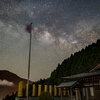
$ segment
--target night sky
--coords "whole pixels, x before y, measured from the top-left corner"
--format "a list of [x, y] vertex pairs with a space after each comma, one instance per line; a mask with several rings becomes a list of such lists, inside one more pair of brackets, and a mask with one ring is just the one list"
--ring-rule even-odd
[[80, 50], [90, 44], [94, 42], [98, 39], [100, 39], [100, 0], [0, 0], [0, 70], [8, 70], [15, 73], [20, 76], [26, 78], [27, 78], [28, 60], [29, 37], [29, 33], [26, 32], [25, 29], [26, 24], [33, 23], [34, 30], [32, 32], [32, 46], [31, 67], [31, 80], [37, 80], [41, 78], [45, 78], [49, 77], [51, 72], [57, 67], [58, 63], [61, 63], [64, 59], [69, 57], [69, 56], [75, 52]]

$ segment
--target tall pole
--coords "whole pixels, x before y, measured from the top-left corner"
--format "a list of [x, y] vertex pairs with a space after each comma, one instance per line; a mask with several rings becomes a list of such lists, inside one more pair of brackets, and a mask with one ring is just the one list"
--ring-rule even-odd
[[27, 25], [27, 30], [30, 34], [29, 43], [29, 53], [28, 66], [28, 75], [27, 86], [28, 84], [27, 91], [27, 100], [29, 100], [29, 84], [30, 72], [30, 68], [31, 56], [31, 45], [32, 35], [31, 31], [32, 27], [32, 22], [28, 27]]

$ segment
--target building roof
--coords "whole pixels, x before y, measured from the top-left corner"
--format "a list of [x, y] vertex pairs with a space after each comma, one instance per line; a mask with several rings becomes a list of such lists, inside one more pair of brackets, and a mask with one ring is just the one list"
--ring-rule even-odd
[[62, 78], [67, 79], [72, 79], [85, 77], [93, 76], [100, 75], [100, 71], [96, 71], [94, 72], [82, 73], [70, 76], [64, 77]]
[[65, 82], [58, 85], [57, 88], [62, 88], [73, 87], [73, 85], [75, 85], [77, 81], [72, 81], [70, 82]]

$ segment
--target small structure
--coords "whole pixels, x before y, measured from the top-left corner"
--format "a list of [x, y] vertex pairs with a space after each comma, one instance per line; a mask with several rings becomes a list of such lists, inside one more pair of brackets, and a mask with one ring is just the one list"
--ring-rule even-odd
[[62, 92], [62, 94], [65, 88], [70, 91], [70, 95], [69, 96], [71, 100], [100, 100], [100, 64], [98, 65], [89, 71], [90, 72], [78, 74], [70, 76], [64, 77], [63, 76], [64, 82], [58, 85], [58, 86], [56, 87], [61, 88]]

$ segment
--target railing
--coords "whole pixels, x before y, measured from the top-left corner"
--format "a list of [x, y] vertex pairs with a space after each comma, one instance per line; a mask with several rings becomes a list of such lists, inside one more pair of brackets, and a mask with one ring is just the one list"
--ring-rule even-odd
[[[72, 97], [52, 97], [52, 99], [50, 100], [76, 100], [75, 97], [70, 98]], [[29, 100], [39, 100], [39, 97], [30, 97]], [[17, 96], [15, 100], [27, 100], [27, 98], [19, 98]]]

